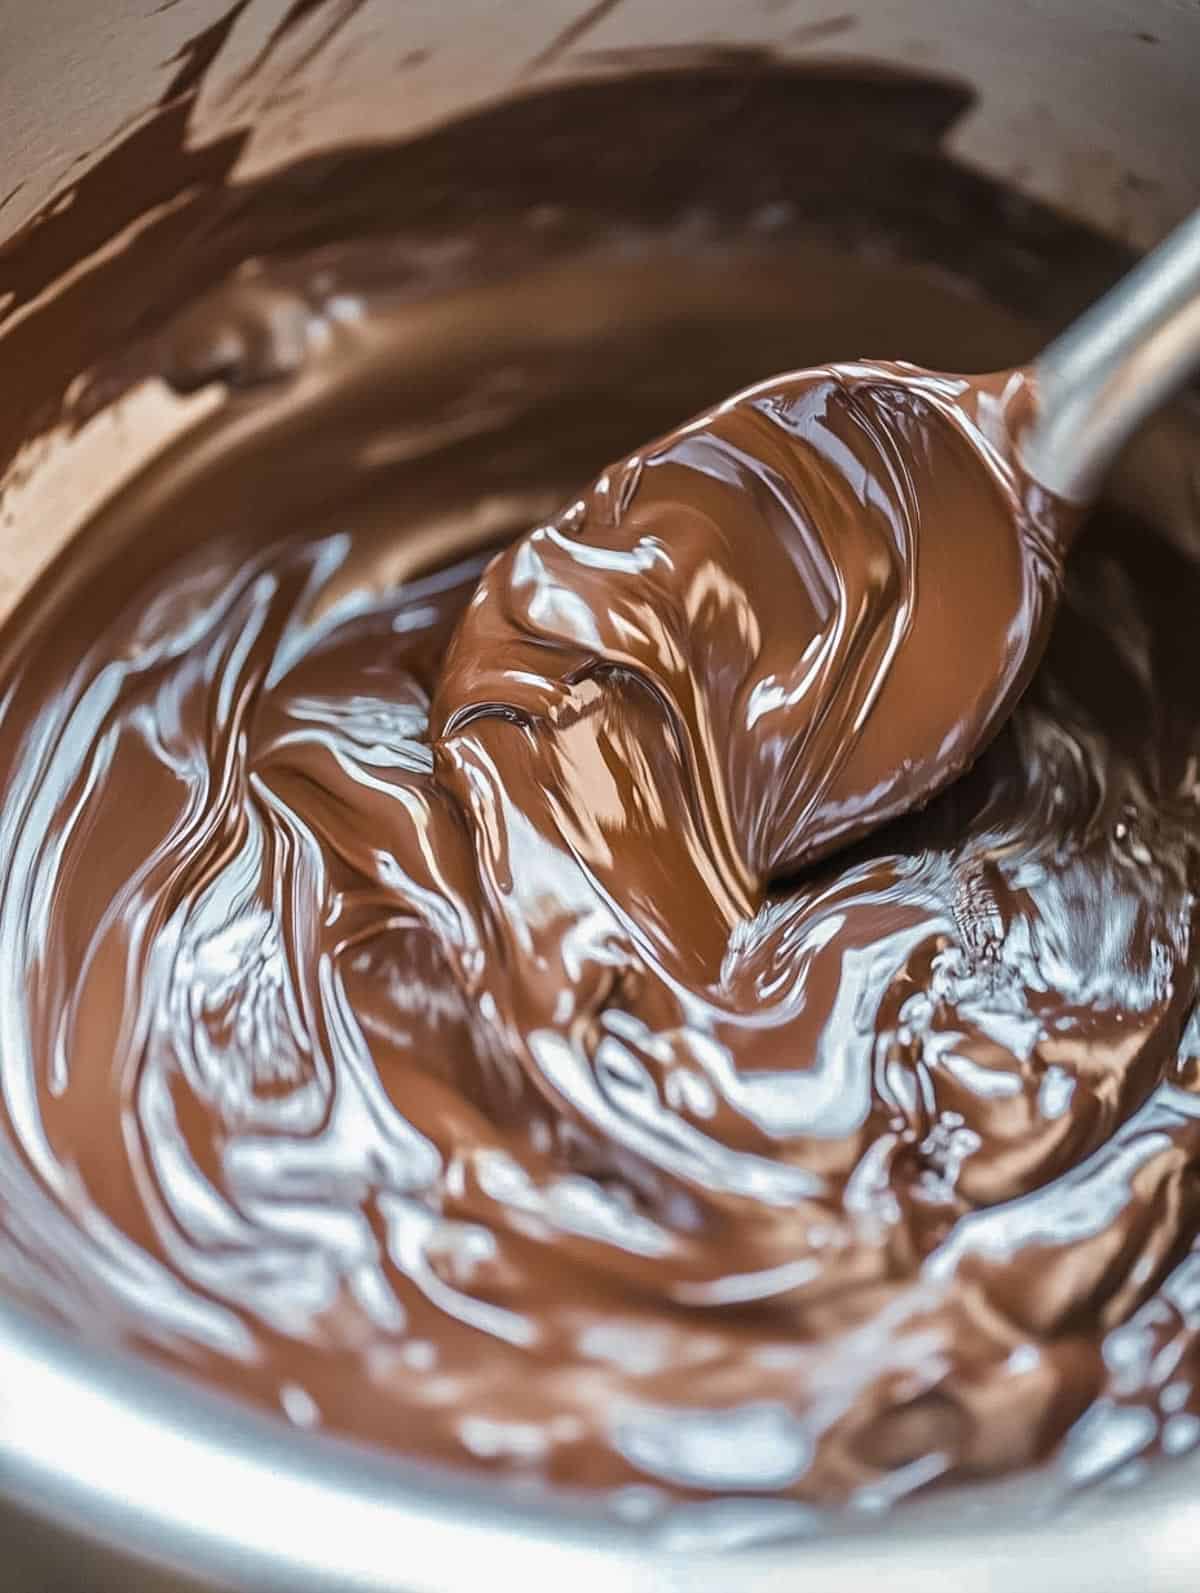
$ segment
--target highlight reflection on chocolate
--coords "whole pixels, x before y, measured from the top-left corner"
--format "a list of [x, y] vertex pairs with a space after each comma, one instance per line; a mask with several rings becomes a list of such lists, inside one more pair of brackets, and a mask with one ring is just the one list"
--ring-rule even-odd
[[999, 1473], [1075, 1447], [1116, 1409], [1170, 1450], [1200, 1412], [1193, 1244], [1200, 1221], [1192, 1031], [1200, 698], [1187, 642], [1200, 568], [1148, 528], [1098, 514], [1073, 555], [1044, 663], [1008, 727], [991, 741], [1024, 684], [1019, 643], [1048, 626], [1064, 531], [1024, 515], [1020, 484], [985, 441], [999, 394], [878, 364], [773, 383], [678, 430], [682, 418], [771, 370], [869, 347], [891, 324], [932, 364], [1015, 364], [1037, 340], [1032, 329], [910, 266], [788, 229], [755, 227], [716, 206], [708, 217], [588, 215], [549, 248], [529, 221], [489, 232], [469, 270], [380, 239], [226, 274], [100, 361], [97, 391], [155, 370], [179, 390], [225, 381], [231, 401], [109, 503], [8, 624], [0, 734], [0, 1009], [7, 1014], [0, 1114], [0, 1270], [44, 1310], [321, 1428], [529, 1483], [878, 1503], [940, 1478]]

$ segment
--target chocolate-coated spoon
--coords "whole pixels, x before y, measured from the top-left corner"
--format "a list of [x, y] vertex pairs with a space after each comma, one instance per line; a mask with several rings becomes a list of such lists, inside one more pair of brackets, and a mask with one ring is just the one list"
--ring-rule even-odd
[[700, 825], [733, 914], [750, 909], [767, 879], [798, 867], [928, 799], [966, 769], [1009, 716], [1043, 652], [1057, 600], [1063, 557], [1106, 468], [1130, 433], [1200, 362], [1200, 214], [1187, 222], [1028, 367], [966, 379], [873, 360], [824, 367], [764, 381], [609, 469], [552, 527], [539, 529], [491, 569], [460, 632], [434, 708], [436, 730], [451, 735], [479, 715], [502, 710], [545, 724], [578, 722], [581, 686], [598, 667], [633, 674], [665, 705], [691, 771]]

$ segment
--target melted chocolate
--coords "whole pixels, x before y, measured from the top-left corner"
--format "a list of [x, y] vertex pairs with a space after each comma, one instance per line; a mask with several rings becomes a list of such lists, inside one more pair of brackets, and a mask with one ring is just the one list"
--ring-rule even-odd
[[944, 365], [1015, 363], [1036, 334], [916, 270], [692, 219], [686, 228], [598, 227], [534, 265], [526, 242], [490, 275], [433, 267], [441, 293], [387, 290], [411, 268], [412, 245], [243, 270], [97, 373], [98, 393], [151, 368], [182, 392], [217, 379], [233, 396], [104, 508], [10, 620], [0, 663], [0, 1009], [7, 1014], [0, 1113], [0, 1272], [43, 1311], [314, 1426], [531, 1485], [879, 1504], [938, 1479], [994, 1474], [1054, 1457], [1070, 1482], [1112, 1459], [1114, 1421], [1173, 1451], [1200, 1425], [1194, 916], [1200, 699], [1186, 637], [1200, 597], [1198, 562], [1111, 511], [1096, 517], [1071, 560], [1044, 664], [1015, 710], [1057, 602], [1068, 529], [1031, 498], [999, 445], [1015, 388], [874, 364], [773, 380], [679, 428], [680, 417], [779, 366], [887, 344]]

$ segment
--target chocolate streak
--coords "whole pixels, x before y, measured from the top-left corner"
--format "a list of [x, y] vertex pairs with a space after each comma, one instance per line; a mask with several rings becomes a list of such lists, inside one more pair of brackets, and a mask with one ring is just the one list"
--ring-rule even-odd
[[182, 390], [216, 379], [246, 388], [107, 505], [10, 621], [0, 662], [0, 1012], [0, 1273], [42, 1310], [324, 1429], [529, 1483], [878, 1504], [939, 1478], [992, 1474], [1061, 1454], [1068, 1482], [1089, 1474], [1120, 1417], [1142, 1447], [1185, 1448], [1200, 1415], [1194, 926], [1200, 699], [1187, 643], [1200, 569], [1146, 528], [1101, 515], [1073, 555], [1044, 665], [1003, 731], [1049, 628], [1069, 531], [1030, 498], [997, 442], [1022, 386], [927, 377], [882, 362], [773, 380], [679, 428], [678, 417], [840, 331], [819, 308], [830, 292], [867, 339], [874, 294], [933, 360], [970, 346], [1001, 366], [1030, 331], [899, 264], [694, 224], [633, 228], [418, 299], [379, 286], [404, 252], [369, 255], [372, 294], [356, 294], [350, 255], [241, 271], [142, 343], [139, 357]]

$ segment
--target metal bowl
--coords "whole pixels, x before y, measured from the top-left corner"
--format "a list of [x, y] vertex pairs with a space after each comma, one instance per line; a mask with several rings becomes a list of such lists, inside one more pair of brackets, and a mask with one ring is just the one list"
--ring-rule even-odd
[[[952, 136], [959, 157], [1139, 249], [1200, 200], [1200, 6], [1186, 0], [891, 0], [836, 17], [818, 0], [734, 4], [732, 0], [608, 0], [577, 11], [571, 0], [446, 0], [437, 8], [400, 7], [391, 0], [178, 0], [156, 8], [136, 0], [1, 0], [0, 237], [12, 237], [111, 136], [158, 101], [186, 102], [190, 142], [205, 145], [238, 130], [236, 181], [332, 145], [402, 137], [531, 84], [626, 70], [638, 53], [668, 63], [715, 51], [772, 49], [793, 60], [864, 60], [906, 70], [930, 68], [972, 85], [979, 100]], [[581, 1509], [520, 1507], [483, 1488], [285, 1427], [52, 1326], [14, 1300], [0, 1301], [0, 1556], [4, 1588], [162, 1592], [183, 1587], [461, 1593], [477, 1585], [709, 1592], [888, 1588], [890, 1593], [926, 1593], [932, 1575], [957, 1593], [1191, 1593], [1200, 1577], [1200, 1459], [1161, 1466], [1128, 1489], [1085, 1495], [1065, 1512], [1038, 1517], [1038, 1480], [933, 1499], [853, 1530], [712, 1552], [701, 1534], [671, 1535]], [[6, 609], [105, 492], [182, 421], [148, 400], [120, 449], [111, 436], [51, 434], [33, 439], [0, 485], [0, 609]], [[0, 252], [0, 360], [6, 351], [4, 256]], [[398, 60], [409, 63], [403, 95], [394, 92]], [[0, 423], [14, 402], [0, 390]]]

